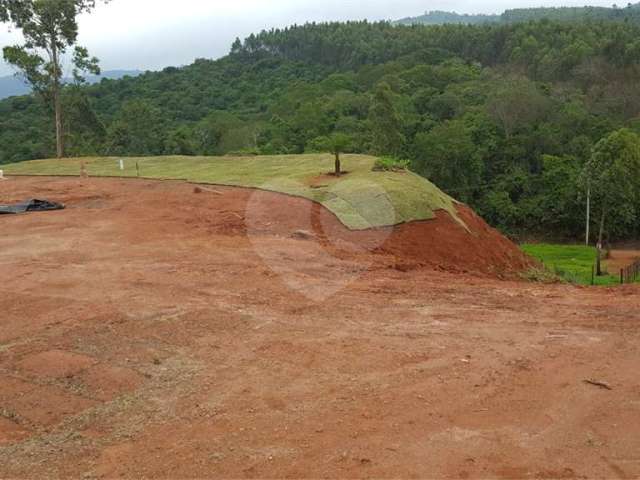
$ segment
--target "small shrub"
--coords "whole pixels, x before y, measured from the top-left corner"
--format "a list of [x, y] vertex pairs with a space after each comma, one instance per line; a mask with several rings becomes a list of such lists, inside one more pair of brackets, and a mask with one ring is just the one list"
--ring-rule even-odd
[[550, 284], [551, 283], [563, 283], [563, 279], [546, 268], [532, 268], [521, 274], [521, 277], [525, 280], [533, 282], [544, 283]]
[[382, 157], [377, 159], [373, 168], [374, 171], [403, 171], [408, 170], [410, 162], [407, 160], [400, 159], [393, 157]]
[[249, 147], [238, 150], [232, 151], [231, 151], [225, 154], [225, 156], [243, 157], [256, 156], [260, 155], [261, 154], [260, 150], [256, 147]]

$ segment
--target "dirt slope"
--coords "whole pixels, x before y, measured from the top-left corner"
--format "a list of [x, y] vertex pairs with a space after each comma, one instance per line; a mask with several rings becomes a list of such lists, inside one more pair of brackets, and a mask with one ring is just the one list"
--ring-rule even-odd
[[[164, 218], [177, 218], [177, 231], [185, 226], [220, 234], [243, 235], [264, 234], [290, 236], [296, 232], [308, 232], [332, 255], [343, 257], [356, 253], [380, 253], [387, 257], [378, 259], [383, 264], [394, 259], [399, 269], [427, 267], [454, 272], [469, 272], [502, 276], [516, 276], [530, 265], [531, 260], [523, 254], [519, 248], [494, 229], [490, 227], [467, 206], [459, 205], [458, 210], [467, 227], [463, 227], [443, 211], [437, 212], [437, 219], [363, 231], [353, 231], [344, 227], [330, 211], [303, 198], [247, 189], [203, 186], [199, 188], [180, 182], [165, 182], [107, 179], [91, 179], [82, 183], [74, 179], [22, 179], [12, 181], [12, 189], [0, 197], [0, 202], [18, 201], [34, 195], [34, 191], [47, 195], [50, 191], [58, 201], [66, 202], [71, 209], [94, 205], [109, 199], [133, 202], [137, 217], [150, 219], [159, 214]], [[111, 214], [100, 209], [101, 216]]]

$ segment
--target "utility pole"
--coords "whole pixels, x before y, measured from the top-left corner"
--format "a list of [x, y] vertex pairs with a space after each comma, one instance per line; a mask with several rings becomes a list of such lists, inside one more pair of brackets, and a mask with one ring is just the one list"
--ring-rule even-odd
[[590, 213], [591, 207], [591, 193], [590, 180], [588, 184], [587, 197], [587, 202], [586, 225], [586, 246], [589, 246], [590, 240], [590, 219], [591, 211]]

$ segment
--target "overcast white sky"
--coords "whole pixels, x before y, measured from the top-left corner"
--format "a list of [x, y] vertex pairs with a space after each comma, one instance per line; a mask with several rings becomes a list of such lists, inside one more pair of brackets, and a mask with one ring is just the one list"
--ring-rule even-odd
[[[160, 69], [166, 66], [177, 66], [189, 64], [196, 58], [215, 58], [225, 55], [235, 37], [243, 38], [256, 31], [310, 21], [361, 19], [377, 20], [419, 15], [428, 10], [444, 10], [462, 13], [499, 13], [509, 8], [541, 6], [610, 6], [612, 1], [590, 0], [113, 0], [108, 4], [99, 6], [92, 14], [82, 17], [80, 23], [80, 42], [100, 58], [103, 70], [122, 69]], [[16, 32], [10, 32], [6, 25], [0, 25], [0, 47], [15, 42], [19, 37]], [[0, 76], [12, 73], [12, 69], [0, 61]]]

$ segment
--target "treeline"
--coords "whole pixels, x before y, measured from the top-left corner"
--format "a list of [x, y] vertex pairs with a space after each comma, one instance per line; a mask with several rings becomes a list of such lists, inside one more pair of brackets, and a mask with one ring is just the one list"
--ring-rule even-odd
[[399, 25], [410, 25], [414, 24], [429, 25], [460, 24], [473, 25], [489, 23], [496, 23], [501, 21], [501, 15], [471, 14], [460, 14], [452, 12], [436, 10], [427, 12], [423, 15], [415, 17], [407, 17], [393, 22]]
[[539, 8], [515, 9], [505, 11], [501, 16], [501, 21], [505, 23], [525, 22], [546, 19], [554, 21], [572, 22], [579, 21], [631, 21], [635, 22], [640, 21], [640, 3], [633, 4], [629, 2], [626, 6], [622, 7], [615, 5], [612, 8], [587, 6], [583, 7], [561, 7]]
[[[469, 26], [456, 25], [395, 27], [387, 23], [360, 22], [305, 25], [265, 32], [234, 43], [230, 55], [218, 61], [200, 60], [191, 65], [81, 88], [69, 87], [65, 92], [67, 153], [74, 155], [149, 155], [172, 154], [198, 155], [299, 153], [322, 150], [328, 136], [338, 132], [350, 137], [350, 151], [393, 156], [410, 160], [412, 168], [458, 198], [471, 204], [488, 220], [508, 233], [577, 238], [584, 229], [585, 168], [598, 141], [623, 128], [640, 133], [640, 25], [630, 22], [560, 22], [542, 21], [518, 24]], [[48, 113], [35, 97], [18, 97], [0, 102], [0, 163], [53, 156], [54, 139]], [[613, 238], [637, 237], [640, 203], [634, 194], [612, 206], [608, 231]]]
[[404, 18], [394, 23], [401, 25], [410, 25], [414, 24], [429, 25], [460, 24], [473, 25], [491, 23], [515, 23], [544, 20], [568, 22], [585, 21], [640, 21], [640, 3], [634, 4], [629, 3], [624, 7], [613, 6], [612, 8], [587, 6], [583, 7], [550, 7], [514, 9], [508, 10], [500, 15], [466, 14], [459, 14], [454, 12], [438, 11], [430, 11], [421, 16]]

